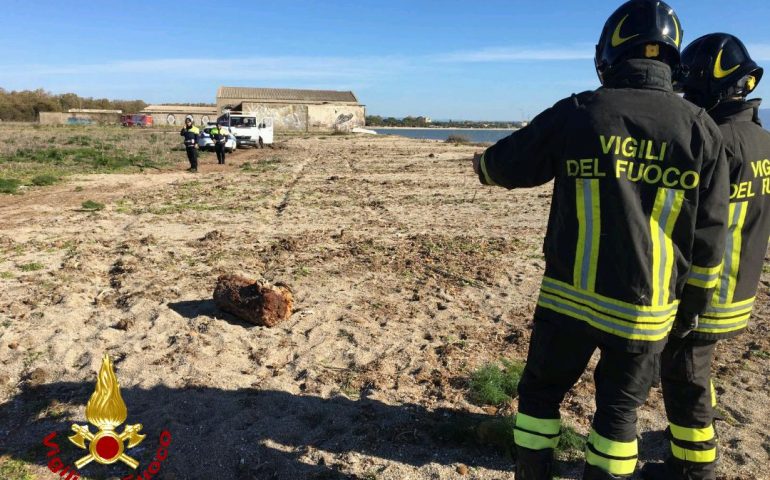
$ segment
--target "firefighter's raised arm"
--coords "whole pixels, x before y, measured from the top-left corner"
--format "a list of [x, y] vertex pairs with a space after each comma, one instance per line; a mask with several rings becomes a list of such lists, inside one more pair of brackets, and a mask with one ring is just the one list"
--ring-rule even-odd
[[561, 143], [560, 129], [564, 122], [566, 109], [574, 109], [574, 99], [566, 99], [538, 115], [530, 124], [498, 142], [483, 153], [474, 157], [474, 169], [482, 184], [498, 186], [507, 188], [532, 187], [544, 184], [553, 179], [555, 174], [555, 164]]

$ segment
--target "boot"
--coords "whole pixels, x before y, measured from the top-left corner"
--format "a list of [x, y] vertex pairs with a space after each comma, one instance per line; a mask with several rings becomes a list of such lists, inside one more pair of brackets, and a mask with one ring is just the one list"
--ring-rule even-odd
[[516, 446], [516, 459], [515, 480], [553, 480], [553, 457], [554, 449], [533, 450], [520, 446]]
[[617, 476], [603, 470], [599, 468], [586, 463], [583, 475], [583, 480], [605, 480], [626, 479], [630, 479], [632, 476]]
[[665, 480], [673, 478], [671, 473], [665, 463], [646, 463], [640, 471], [641, 475], [644, 480]]
[[664, 463], [645, 464], [641, 470], [641, 475], [644, 480], [714, 480], [716, 477], [716, 464], [712, 463], [700, 465], [687, 463], [670, 458]]

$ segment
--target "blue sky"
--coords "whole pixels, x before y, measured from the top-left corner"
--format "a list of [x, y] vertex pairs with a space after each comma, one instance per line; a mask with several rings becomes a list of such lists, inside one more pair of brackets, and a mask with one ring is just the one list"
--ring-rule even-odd
[[[183, 1], [30, 1], [4, 0], [0, 66], [0, 87], [10, 90], [42, 88], [56, 93], [73, 92], [86, 96], [132, 99], [139, 98], [149, 102], [213, 102], [218, 85], [354, 90], [370, 113], [389, 116], [424, 115], [442, 119], [507, 120], [529, 118], [568, 94], [598, 87], [592, 59], [594, 47], [605, 19], [623, 2], [594, 0], [566, 1], [547, 0], [531, 1], [311, 1], [271, 2]], [[744, 0], [735, 8], [716, 0], [671, 2], [682, 20], [686, 43], [708, 32], [724, 31], [741, 36], [758, 62], [770, 65], [770, 1]], [[770, 92], [770, 76], [757, 90], [757, 97]]]

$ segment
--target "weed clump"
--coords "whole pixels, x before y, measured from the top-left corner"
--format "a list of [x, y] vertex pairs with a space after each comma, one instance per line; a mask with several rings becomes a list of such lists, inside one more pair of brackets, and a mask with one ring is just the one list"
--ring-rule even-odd
[[91, 200], [87, 200], [83, 202], [82, 201], [81, 207], [83, 210], [90, 211], [99, 211], [104, 209], [105, 205], [101, 203]]
[[470, 396], [472, 401], [479, 405], [502, 405], [511, 401], [517, 394], [517, 390], [524, 368], [524, 363], [506, 360], [502, 360], [502, 367], [495, 364], [487, 364], [478, 369], [471, 375], [470, 384]]
[[48, 186], [53, 185], [59, 182], [60, 178], [54, 175], [48, 174], [43, 174], [35, 176], [31, 180], [31, 184], [35, 186]]
[[36, 271], [40, 270], [44, 268], [44, 265], [41, 264], [37, 262], [30, 262], [32, 263], [23, 264], [18, 267], [21, 271], [26, 272]]
[[0, 178], [0, 193], [11, 194], [16, 193], [18, 188], [21, 184], [20, 180], [12, 178]]

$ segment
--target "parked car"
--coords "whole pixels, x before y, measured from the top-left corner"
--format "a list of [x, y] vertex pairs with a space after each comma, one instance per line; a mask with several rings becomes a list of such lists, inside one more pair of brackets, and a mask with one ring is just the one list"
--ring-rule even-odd
[[[215, 143], [211, 136], [210, 130], [217, 125], [209, 125], [203, 129], [199, 137], [199, 148], [202, 150], [209, 150], [214, 151]], [[237, 147], [236, 137], [231, 132], [225, 144], [225, 150], [229, 153], [233, 152]]]

